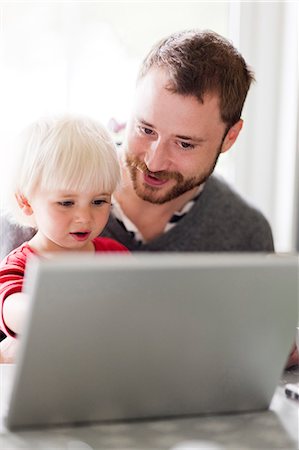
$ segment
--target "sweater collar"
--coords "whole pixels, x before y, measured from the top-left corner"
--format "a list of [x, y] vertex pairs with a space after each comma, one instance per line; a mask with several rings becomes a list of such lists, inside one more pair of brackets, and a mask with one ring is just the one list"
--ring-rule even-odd
[[[137, 242], [145, 243], [146, 242], [142, 235], [133, 222], [128, 218], [115, 198], [113, 196], [112, 201], [112, 208], [111, 213], [120, 224], [125, 228], [127, 232], [131, 234]], [[193, 198], [188, 201], [180, 210], [175, 212], [166, 225], [164, 229], [163, 233], [165, 233], [172, 229], [192, 208], [199, 197], [204, 188], [205, 184], [206, 183], [202, 183], [198, 188]]]

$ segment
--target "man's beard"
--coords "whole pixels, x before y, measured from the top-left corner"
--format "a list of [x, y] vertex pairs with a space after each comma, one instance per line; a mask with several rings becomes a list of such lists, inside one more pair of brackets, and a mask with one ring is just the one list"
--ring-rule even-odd
[[[138, 160], [137, 157], [126, 155], [126, 164], [130, 173], [133, 186], [136, 193], [142, 200], [147, 201], [153, 204], [163, 204], [175, 199], [205, 182], [213, 172], [219, 156], [221, 152], [220, 148], [211, 167], [204, 173], [196, 177], [184, 178], [182, 174], [178, 172], [161, 171], [155, 172], [149, 171], [145, 163]], [[141, 187], [138, 185], [137, 178], [138, 172], [142, 172], [144, 175], [151, 176], [159, 180], [173, 180], [177, 183], [163, 195], [159, 195], [160, 188], [143, 183]]]

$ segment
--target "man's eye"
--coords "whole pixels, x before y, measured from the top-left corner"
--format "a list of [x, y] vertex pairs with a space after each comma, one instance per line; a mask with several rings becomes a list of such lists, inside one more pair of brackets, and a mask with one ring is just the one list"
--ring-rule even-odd
[[194, 144], [189, 143], [187, 142], [181, 141], [180, 143], [179, 141], [179, 146], [180, 144], [181, 148], [186, 149], [193, 149], [195, 147]]
[[150, 135], [154, 134], [154, 131], [153, 130], [146, 127], [139, 127], [139, 128], [143, 134]]
[[74, 205], [74, 202], [72, 201], [62, 201], [57, 203], [60, 204], [58, 205], [65, 207], [70, 207]]

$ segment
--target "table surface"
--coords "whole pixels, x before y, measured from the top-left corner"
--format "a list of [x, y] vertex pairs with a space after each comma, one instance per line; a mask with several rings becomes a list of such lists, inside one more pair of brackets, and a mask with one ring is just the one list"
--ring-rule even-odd
[[[284, 372], [282, 379], [274, 394], [269, 410], [262, 412], [205, 416], [167, 420], [158, 420], [127, 422], [75, 427], [63, 427], [44, 430], [10, 432], [4, 429], [0, 430], [0, 450], [33, 449], [56, 450], [60, 449], [75, 450], [101, 449], [160, 450], [207, 450], [236, 449], [240, 450], [251, 449], [298, 449], [299, 403], [285, 397], [284, 386], [287, 382], [298, 382], [299, 376], [299, 370]], [[3, 399], [8, 381], [12, 375], [13, 366], [0, 364], [0, 393]]]

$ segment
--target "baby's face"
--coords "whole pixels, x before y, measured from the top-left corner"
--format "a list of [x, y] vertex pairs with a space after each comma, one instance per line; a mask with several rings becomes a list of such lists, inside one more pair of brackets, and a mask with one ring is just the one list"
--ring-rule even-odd
[[35, 250], [51, 252], [56, 251], [88, 251], [93, 250], [92, 240], [100, 234], [104, 228], [108, 220], [110, 211], [111, 199], [111, 193], [99, 192], [85, 192], [60, 190], [54, 191], [40, 190], [35, 193], [30, 202], [32, 210], [38, 230], [35, 244], [40, 247]]

